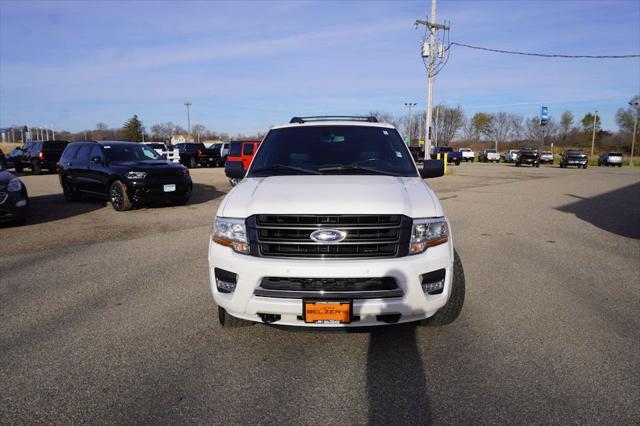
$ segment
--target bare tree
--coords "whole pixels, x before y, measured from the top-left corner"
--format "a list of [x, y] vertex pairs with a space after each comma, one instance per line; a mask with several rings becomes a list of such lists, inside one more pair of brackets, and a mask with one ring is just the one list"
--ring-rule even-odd
[[397, 128], [399, 128], [400, 120], [392, 115], [386, 112], [382, 111], [377, 111], [373, 110], [375, 111], [371, 111], [366, 115], [374, 117], [380, 122], [385, 122], [393, 125]]
[[164, 122], [166, 123], [161, 123], [151, 126], [151, 137], [156, 140], [165, 141], [171, 139], [175, 126], [172, 122]]
[[512, 129], [512, 120], [510, 114], [503, 112], [498, 112], [490, 115], [491, 117], [488, 129], [488, 133], [490, 137], [495, 143], [495, 150], [498, 151], [498, 146], [507, 142]]
[[518, 114], [510, 113], [509, 116], [511, 128], [510, 131], [510, 136], [512, 140], [521, 140], [523, 136], [524, 132], [524, 117]]
[[200, 142], [201, 137], [205, 136], [205, 133], [208, 132], [207, 127], [201, 124], [195, 124], [193, 125], [192, 126], [192, 134], [195, 135], [197, 142]]
[[465, 117], [465, 122], [462, 130], [465, 140], [470, 141], [474, 141], [478, 140], [479, 136], [474, 125], [474, 123], [471, 117]]
[[448, 107], [443, 105], [439, 105], [434, 108], [434, 117], [438, 117], [435, 123], [435, 127], [437, 134], [437, 142], [439, 146], [449, 146], [449, 145], [457, 133], [464, 126], [464, 112], [460, 106], [458, 105], [454, 107]]
[[545, 142], [550, 142], [557, 136], [559, 128], [558, 124], [552, 116], [545, 126], [541, 126], [540, 123], [539, 117], [531, 117], [526, 122], [526, 126], [525, 135], [528, 140], [531, 141], [534, 146], [538, 144], [543, 137]]

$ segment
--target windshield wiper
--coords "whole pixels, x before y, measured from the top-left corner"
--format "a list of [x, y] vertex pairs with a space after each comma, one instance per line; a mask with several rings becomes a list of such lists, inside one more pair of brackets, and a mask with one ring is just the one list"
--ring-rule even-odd
[[293, 171], [306, 174], [312, 174], [317, 175], [322, 174], [318, 171], [281, 164], [275, 164], [267, 167], [258, 168], [250, 171], [253, 173], [267, 172], [276, 171]]
[[392, 176], [400, 176], [396, 173], [390, 172], [382, 170], [356, 165], [342, 165], [338, 166], [328, 167], [319, 168], [318, 171], [321, 172], [346, 171], [365, 171], [377, 174]]

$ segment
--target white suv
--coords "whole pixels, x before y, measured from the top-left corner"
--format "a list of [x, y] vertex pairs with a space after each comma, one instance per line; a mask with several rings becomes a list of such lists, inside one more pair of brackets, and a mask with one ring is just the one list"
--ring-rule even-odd
[[439, 325], [451, 323], [459, 314], [464, 301], [465, 287], [462, 265], [454, 250], [449, 223], [435, 194], [425, 183], [423, 178], [443, 176], [443, 164], [437, 160], [426, 160], [422, 169], [417, 168], [409, 151], [395, 128], [370, 117], [294, 117], [289, 124], [272, 128], [261, 144], [246, 174], [239, 170], [242, 179], [221, 202], [214, 221], [208, 255], [210, 282], [221, 325], [228, 327], [250, 325], [257, 322], [291, 326], [346, 327], [370, 326], [417, 321]]

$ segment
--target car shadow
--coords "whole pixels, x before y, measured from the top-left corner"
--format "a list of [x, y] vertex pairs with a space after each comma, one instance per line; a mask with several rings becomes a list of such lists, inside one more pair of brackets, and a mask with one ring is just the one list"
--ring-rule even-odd
[[590, 198], [585, 198], [572, 194], [567, 195], [578, 199], [578, 201], [556, 208], [560, 211], [573, 214], [580, 219], [606, 231], [625, 237], [635, 239], [640, 239], [640, 182]]
[[27, 225], [31, 225], [51, 222], [91, 212], [97, 210], [106, 206], [106, 201], [102, 200], [84, 200], [76, 202], [70, 202], [66, 201], [62, 193], [57, 194], [52, 194], [29, 197], [29, 206], [27, 214]]
[[368, 405], [368, 424], [430, 424], [432, 419], [431, 409], [426, 380], [426, 376], [417, 342], [415, 324], [398, 325], [382, 327], [371, 332], [368, 350], [366, 378], [366, 385]]

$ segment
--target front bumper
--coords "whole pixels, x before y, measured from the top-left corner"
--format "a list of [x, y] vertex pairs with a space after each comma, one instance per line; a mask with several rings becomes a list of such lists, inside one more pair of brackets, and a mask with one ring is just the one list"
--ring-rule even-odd
[[28, 197], [23, 191], [15, 192], [0, 191], [0, 223], [7, 223], [19, 221], [25, 218], [28, 206]]
[[[164, 202], [178, 201], [190, 197], [192, 190], [192, 183], [191, 179], [179, 178], [164, 178], [162, 179], [156, 179], [149, 181], [145, 180], [139, 181], [129, 181], [127, 184], [127, 192], [131, 200], [137, 205]], [[165, 185], [175, 185], [175, 191], [167, 192], [164, 189]]]
[[[322, 327], [357, 327], [384, 325], [388, 323], [378, 319], [379, 315], [400, 315], [398, 323], [417, 321], [429, 317], [446, 304], [450, 294], [453, 262], [452, 241], [427, 249], [426, 253], [398, 258], [372, 259], [342, 259], [338, 260], [265, 258], [239, 254], [228, 248], [210, 241], [208, 253], [210, 285], [215, 303], [223, 308], [232, 316], [255, 322], [262, 322], [260, 314], [273, 314], [281, 316], [275, 325]], [[256, 296], [256, 291], [264, 277], [315, 278], [347, 278], [392, 277], [402, 291], [402, 297], [353, 299], [353, 316], [358, 319], [348, 324], [308, 324], [302, 319], [303, 309], [302, 298], [280, 298]], [[444, 290], [441, 294], [427, 295], [421, 287], [421, 275], [440, 269], [446, 269]], [[234, 293], [220, 293], [215, 282], [215, 267], [237, 274], [237, 284]]]

